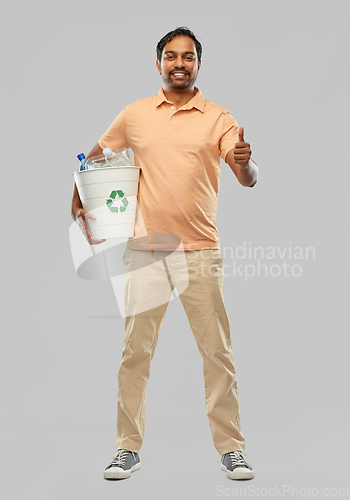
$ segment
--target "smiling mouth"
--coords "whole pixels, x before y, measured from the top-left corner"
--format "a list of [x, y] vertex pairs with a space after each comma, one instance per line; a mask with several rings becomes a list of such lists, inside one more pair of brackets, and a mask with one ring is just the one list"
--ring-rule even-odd
[[172, 72], [171, 75], [175, 76], [177, 78], [182, 78], [188, 75], [188, 73], [182, 72]]

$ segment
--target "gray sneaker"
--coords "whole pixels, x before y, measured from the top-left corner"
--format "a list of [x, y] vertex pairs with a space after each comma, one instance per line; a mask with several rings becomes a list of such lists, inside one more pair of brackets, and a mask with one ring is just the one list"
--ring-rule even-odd
[[140, 459], [138, 453], [123, 449], [118, 449], [116, 454], [113, 458], [113, 461], [105, 469], [103, 475], [104, 479], [121, 479], [130, 477], [132, 472], [136, 470], [140, 469], [141, 465]]
[[241, 451], [232, 451], [221, 456], [221, 469], [227, 472], [227, 477], [230, 479], [240, 480], [243, 479], [250, 479], [254, 478], [254, 471], [252, 467], [246, 462]]

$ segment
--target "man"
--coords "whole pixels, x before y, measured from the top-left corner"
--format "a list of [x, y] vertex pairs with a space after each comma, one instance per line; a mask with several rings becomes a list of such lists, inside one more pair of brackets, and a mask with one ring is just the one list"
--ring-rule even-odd
[[[139, 268], [139, 262], [147, 260], [146, 256], [167, 253], [177, 267], [179, 248], [183, 249], [187, 265], [193, 272], [188, 273], [188, 286], [179, 295], [187, 315], [203, 361], [206, 407], [214, 444], [221, 457], [221, 467], [230, 479], [252, 479], [255, 473], [243, 456], [245, 440], [241, 432], [237, 381], [233, 362], [230, 329], [223, 298], [223, 272], [219, 238], [215, 223], [220, 171], [220, 157], [224, 159], [243, 186], [254, 187], [258, 177], [257, 165], [251, 160], [251, 146], [244, 141], [244, 131], [228, 111], [205, 99], [200, 90], [194, 86], [201, 64], [202, 46], [189, 28], [181, 27], [167, 34], [158, 42], [156, 66], [164, 84], [158, 94], [127, 106], [117, 117], [89, 154], [88, 158], [102, 153], [103, 148], [118, 149], [124, 147], [133, 149], [136, 165], [141, 167], [138, 201], [139, 207], [135, 229], [135, 237], [128, 240], [123, 260], [126, 273]], [[140, 467], [139, 451], [143, 443], [144, 431], [145, 397], [151, 362], [169, 299], [168, 295], [163, 303], [147, 309], [128, 314], [125, 321], [124, 347], [118, 378], [117, 454], [104, 472], [105, 479], [125, 478]], [[91, 236], [85, 219], [96, 217], [84, 211], [75, 186], [72, 204], [72, 216], [81, 218], [89, 244], [97, 244], [103, 242]], [[144, 281], [133, 289], [146, 295], [152, 295], [150, 284]], [[176, 285], [177, 273], [169, 271], [168, 276], [171, 291]], [[178, 248], [171, 236], [177, 237], [181, 244]]]

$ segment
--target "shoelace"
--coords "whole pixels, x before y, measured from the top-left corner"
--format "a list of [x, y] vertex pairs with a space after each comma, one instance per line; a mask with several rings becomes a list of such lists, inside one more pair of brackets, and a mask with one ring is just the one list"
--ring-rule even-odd
[[125, 462], [127, 457], [127, 450], [126, 450], [120, 449], [122, 450], [118, 450], [116, 455], [113, 458], [111, 465], [124, 465]]
[[241, 452], [237, 451], [234, 451], [229, 453], [232, 465], [233, 466], [247, 467], [247, 465], [245, 461]]

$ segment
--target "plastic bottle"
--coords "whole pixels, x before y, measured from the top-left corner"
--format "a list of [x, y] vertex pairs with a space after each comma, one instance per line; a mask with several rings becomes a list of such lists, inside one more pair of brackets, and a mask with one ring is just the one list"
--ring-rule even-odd
[[94, 164], [89, 160], [84, 157], [86, 156], [82, 153], [78, 155], [77, 156], [77, 157], [80, 162], [80, 164], [79, 171], [88, 170], [90, 170], [95, 168]]
[[115, 167], [116, 166], [125, 166], [132, 165], [132, 163], [128, 155], [127, 149], [123, 148], [118, 150], [113, 150], [113, 151], [108, 148], [104, 148], [103, 153], [105, 157], [106, 162], [111, 166]]
[[104, 148], [103, 151], [103, 155], [104, 153], [106, 163], [110, 166], [113, 166], [109, 160], [110, 160], [113, 154], [112, 152], [113, 151], [108, 148]]

